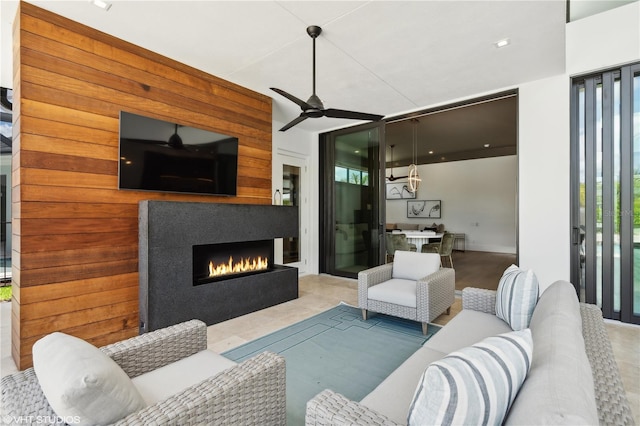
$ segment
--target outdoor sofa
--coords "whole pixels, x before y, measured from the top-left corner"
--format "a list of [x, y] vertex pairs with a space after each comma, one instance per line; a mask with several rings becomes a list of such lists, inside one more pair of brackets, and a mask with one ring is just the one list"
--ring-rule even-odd
[[[552, 425], [633, 425], [634, 421], [614, 357], [601, 312], [597, 306], [579, 303], [573, 285], [565, 281], [557, 281], [545, 290], [537, 301], [529, 325], [533, 346], [530, 368], [504, 420], [503, 424]], [[463, 310], [439, 331], [359, 403], [330, 390], [323, 391], [307, 403], [306, 425], [406, 425], [415, 391], [427, 366], [451, 353], [474, 344], [488, 337], [513, 331], [508, 324], [496, 316], [496, 291], [468, 288], [462, 291]]]

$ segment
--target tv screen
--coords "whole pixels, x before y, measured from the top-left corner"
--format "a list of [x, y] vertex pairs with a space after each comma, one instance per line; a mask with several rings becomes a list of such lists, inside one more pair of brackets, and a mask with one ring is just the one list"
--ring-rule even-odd
[[238, 139], [231, 136], [138, 115], [124, 111], [120, 112], [120, 140], [119, 189], [206, 194], [224, 196], [235, 196], [237, 184]]

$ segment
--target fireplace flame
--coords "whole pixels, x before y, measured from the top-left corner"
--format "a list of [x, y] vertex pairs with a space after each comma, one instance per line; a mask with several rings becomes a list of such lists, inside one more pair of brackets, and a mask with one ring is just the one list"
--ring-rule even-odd
[[231, 255], [227, 263], [217, 265], [211, 260], [209, 264], [209, 277], [218, 277], [226, 275], [248, 272], [267, 270], [269, 267], [267, 258], [259, 256], [254, 258], [242, 258], [238, 261], [234, 261]]

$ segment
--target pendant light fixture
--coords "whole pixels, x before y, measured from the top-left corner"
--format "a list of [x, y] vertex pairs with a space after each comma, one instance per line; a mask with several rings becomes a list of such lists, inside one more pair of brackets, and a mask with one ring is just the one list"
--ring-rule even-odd
[[413, 125], [413, 163], [409, 165], [408, 171], [408, 175], [409, 191], [412, 193], [416, 193], [420, 184], [421, 180], [418, 173], [417, 164], [417, 137], [418, 127], [419, 121], [416, 119], [412, 119]]

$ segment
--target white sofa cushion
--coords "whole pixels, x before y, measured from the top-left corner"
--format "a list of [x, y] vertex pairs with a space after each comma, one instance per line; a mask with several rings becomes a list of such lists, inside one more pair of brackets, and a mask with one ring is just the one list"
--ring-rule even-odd
[[500, 280], [496, 295], [496, 316], [507, 322], [513, 330], [520, 330], [528, 328], [538, 297], [538, 281], [536, 276], [532, 270], [524, 270], [519, 268], [515, 265], [512, 265], [505, 270]]
[[440, 258], [439, 254], [433, 253], [427, 253], [403, 251], [395, 251], [392, 272], [392, 277], [402, 279], [412, 280], [416, 281], [429, 275], [439, 270], [440, 266]]
[[148, 405], [151, 405], [164, 400], [208, 378], [236, 365], [237, 363], [209, 350], [204, 350], [195, 354], [136, 377], [131, 380]]
[[423, 345], [433, 349], [441, 351], [448, 354], [474, 344], [485, 338], [512, 331], [508, 324], [494, 315], [477, 311], [467, 309], [463, 309], [440, 330]]
[[96, 425], [109, 424], [145, 407], [145, 402], [127, 375], [116, 362], [96, 347], [79, 338], [58, 332], [54, 332], [38, 340], [33, 346], [33, 359], [34, 369], [42, 390], [54, 412], [62, 418], [72, 418], [74, 424], [85, 425]]
[[408, 425], [463, 424], [501, 424], [527, 375], [531, 364], [533, 345], [530, 329], [525, 329], [487, 338], [480, 342], [449, 355], [433, 363], [425, 370], [416, 390], [409, 413]]
[[415, 390], [418, 385], [421, 375], [429, 364], [442, 358], [448, 354], [429, 348], [421, 347], [395, 370], [370, 393], [360, 402], [364, 406], [368, 407], [385, 416], [398, 424], [402, 424], [406, 423], [407, 416]]
[[575, 289], [571, 283], [564, 281], [557, 281], [548, 287], [542, 294], [538, 302], [530, 324], [534, 345], [534, 356], [529, 374], [505, 421], [506, 425], [528, 425], [534, 417], [537, 424], [558, 425], [595, 425], [599, 424], [591, 366], [586, 353], [582, 329], [582, 320], [579, 303]]
[[373, 286], [368, 289], [368, 299], [416, 308], [417, 304], [416, 297], [416, 281], [412, 280], [393, 278], [389, 280]]

